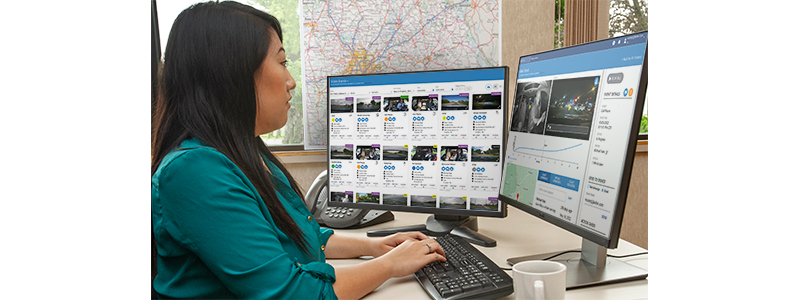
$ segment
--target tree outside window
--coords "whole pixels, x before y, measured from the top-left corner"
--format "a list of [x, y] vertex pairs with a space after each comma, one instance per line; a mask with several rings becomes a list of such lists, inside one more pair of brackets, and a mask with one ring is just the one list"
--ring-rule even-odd
[[[610, 0], [609, 11], [609, 37], [613, 37], [625, 35], [646, 30], [648, 30], [648, 5], [646, 0]], [[554, 50], [564, 46], [564, 21], [566, 0], [555, 0], [554, 23]], [[645, 105], [640, 126], [640, 133], [648, 133], [648, 103], [646, 94], [645, 99]]]
[[[646, 0], [610, 0], [609, 33], [609, 37], [619, 36], [633, 33], [648, 30], [648, 5]], [[648, 133], [648, 112], [647, 91], [645, 91], [645, 105], [640, 126], [640, 133]]]
[[262, 139], [269, 145], [302, 145], [304, 141], [303, 102], [302, 98], [303, 94], [302, 88], [300, 40], [300, 27], [298, 9], [298, 0], [248, 0], [248, 4], [263, 10], [276, 17], [280, 22], [283, 32], [283, 44], [286, 52], [287, 62], [287, 67], [298, 85], [292, 93], [291, 107], [288, 112], [287, 124], [283, 128], [261, 136]]

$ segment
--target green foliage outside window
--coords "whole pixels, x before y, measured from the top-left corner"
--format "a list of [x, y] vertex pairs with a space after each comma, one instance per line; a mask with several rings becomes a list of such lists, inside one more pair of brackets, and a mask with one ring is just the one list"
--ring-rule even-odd
[[[648, 4], [646, 0], [610, 0], [609, 19], [609, 37], [619, 36], [633, 33], [648, 30]], [[564, 46], [564, 32], [565, 0], [555, 0], [554, 23], [554, 50]], [[645, 110], [642, 117], [642, 122], [640, 126], [640, 133], [648, 133], [647, 100], [645, 100]]]
[[[619, 36], [633, 33], [648, 30], [648, 5], [646, 0], [610, 0], [609, 31], [609, 37]], [[645, 106], [640, 126], [640, 133], [648, 133], [647, 98], [645, 98]]]
[[300, 41], [300, 27], [298, 11], [298, 0], [247, 0], [248, 4], [263, 10], [276, 17], [280, 22], [283, 33], [283, 43], [288, 63], [287, 67], [296, 82], [297, 86], [292, 94], [291, 107], [288, 113], [288, 119], [287, 123], [283, 128], [261, 136], [269, 145], [276, 145], [303, 144], [304, 140], [303, 103], [302, 99], [303, 95], [302, 84]]

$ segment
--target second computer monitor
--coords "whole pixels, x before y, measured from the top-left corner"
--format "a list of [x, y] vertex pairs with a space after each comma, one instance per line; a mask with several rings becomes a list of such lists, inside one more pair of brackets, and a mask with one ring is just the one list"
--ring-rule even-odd
[[353, 199], [347, 202], [330, 201], [328, 205], [373, 209], [430, 213], [440, 215], [502, 217], [506, 216], [505, 205], [498, 200], [505, 142], [507, 66], [486, 68], [339, 76], [329, 76], [328, 81], [329, 116], [328, 120], [330, 199]]

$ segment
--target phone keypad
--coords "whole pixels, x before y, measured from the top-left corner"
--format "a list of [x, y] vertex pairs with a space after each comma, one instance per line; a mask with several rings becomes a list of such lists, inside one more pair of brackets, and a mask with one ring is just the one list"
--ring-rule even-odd
[[328, 207], [327, 206], [325, 213], [328, 217], [333, 218], [342, 218], [346, 216], [351, 216], [354, 210], [353, 208], [335, 207], [336, 208]]

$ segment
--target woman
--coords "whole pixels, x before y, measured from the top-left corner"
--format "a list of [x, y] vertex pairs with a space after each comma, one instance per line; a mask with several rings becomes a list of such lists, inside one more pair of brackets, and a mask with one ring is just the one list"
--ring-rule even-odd
[[[166, 48], [154, 125], [151, 199], [154, 239], [156, 243], [158, 272], [152, 286], [162, 297], [187, 298], [352, 299], [362, 297], [390, 278], [409, 275], [432, 261], [444, 261], [444, 252], [435, 241], [420, 233], [402, 233], [378, 239], [339, 236], [328, 229], [319, 227], [304, 204], [297, 183], [260, 140], [259, 135], [279, 129], [286, 123], [291, 93], [297, 84], [287, 70], [280, 25], [274, 17], [248, 6], [232, 2], [210, 3], [192, 5], [176, 18]], [[354, 266], [335, 268], [325, 263], [326, 258], [350, 258], [370, 255], [376, 258]]]

